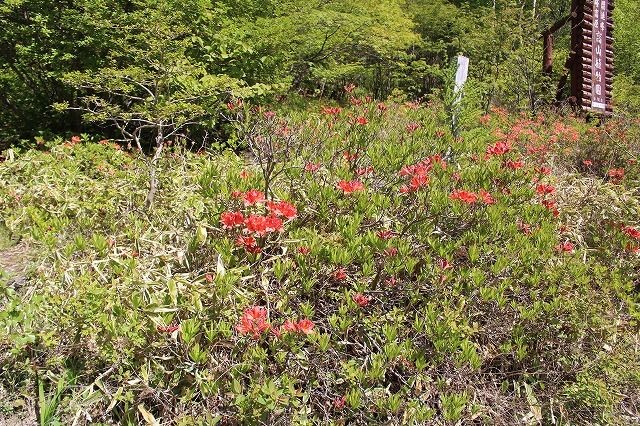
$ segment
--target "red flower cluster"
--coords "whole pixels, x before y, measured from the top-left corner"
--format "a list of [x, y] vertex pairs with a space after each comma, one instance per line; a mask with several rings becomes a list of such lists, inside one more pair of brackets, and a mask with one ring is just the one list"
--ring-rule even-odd
[[297, 217], [297, 211], [296, 207], [292, 204], [286, 201], [281, 201], [277, 203], [272, 202], [268, 202], [266, 207], [273, 215], [283, 217], [290, 219]]
[[306, 163], [304, 167], [304, 170], [308, 172], [313, 172], [319, 170], [320, 166], [321, 168], [321, 163]]
[[504, 163], [506, 167], [512, 170], [515, 170], [523, 167], [524, 163], [519, 161], [507, 161]]
[[326, 107], [323, 105], [322, 104], [321, 109], [322, 109], [321, 114], [326, 115], [335, 115], [339, 114], [342, 110], [342, 108], [338, 107]]
[[239, 235], [236, 244], [237, 246], [244, 245], [247, 252], [254, 254], [261, 253], [263, 249], [259, 247], [255, 238], [252, 236], [244, 237], [246, 236]]
[[360, 191], [365, 189], [363, 184], [360, 181], [356, 180], [352, 180], [348, 182], [343, 179], [336, 185], [337, 189], [341, 190], [345, 193], [343, 194], [348, 194], [352, 193], [356, 191]]
[[555, 187], [550, 185], [538, 184], [537, 187], [537, 194], [541, 195], [546, 194], [554, 194], [555, 192]]
[[282, 327], [281, 331], [288, 332], [297, 332], [305, 334], [313, 334], [315, 326], [313, 322], [308, 319], [303, 319], [295, 323], [287, 319]]
[[168, 326], [164, 326], [158, 325], [157, 327], [158, 331], [171, 334], [172, 333], [180, 329], [180, 327], [179, 325], [169, 324]]
[[274, 215], [268, 216], [260, 216], [252, 214], [244, 220], [245, 227], [242, 232], [249, 233], [255, 233], [262, 236], [275, 231], [284, 232], [282, 220]]
[[401, 186], [398, 190], [402, 193], [407, 193], [415, 191], [423, 187], [427, 186], [430, 181], [428, 174], [433, 168], [433, 164], [442, 161], [439, 156], [434, 156], [413, 165], [403, 167], [399, 173], [402, 176], [409, 176], [411, 177], [409, 186], [405, 185]]
[[[236, 241], [237, 246], [243, 245], [248, 252], [253, 253], [259, 253], [263, 250], [259, 247], [254, 235], [262, 237], [271, 232], [284, 232], [283, 222], [283, 218], [292, 219], [297, 217], [297, 210], [294, 205], [286, 201], [278, 202], [267, 202], [265, 207], [271, 213], [263, 216], [252, 213], [245, 217], [242, 212], [222, 212], [220, 222], [225, 229], [231, 229], [237, 226], [244, 226], [242, 232], [246, 235], [239, 235]], [[260, 202], [266, 202], [264, 194], [257, 190], [253, 189], [245, 193], [235, 193], [234, 197], [243, 199], [246, 206], [250, 206]]]
[[362, 307], [366, 306], [369, 303], [370, 299], [359, 292], [352, 296], [352, 300], [358, 305]]
[[340, 268], [332, 273], [332, 277], [335, 279], [340, 281], [346, 279], [347, 277], [346, 272], [345, 274], [344, 268]]
[[608, 171], [608, 175], [612, 178], [611, 181], [615, 184], [619, 184], [621, 180], [625, 177], [623, 168], [619, 168], [617, 169], [611, 169]]
[[267, 318], [267, 313], [266, 309], [255, 306], [254, 307], [245, 309], [244, 313], [240, 319], [240, 324], [236, 325], [236, 330], [242, 334], [253, 333], [253, 338], [258, 338], [261, 333], [270, 329], [270, 325], [266, 322]]
[[351, 153], [347, 151], [343, 153], [343, 157], [347, 162], [351, 162], [356, 160], [358, 158], [358, 154], [356, 153]]
[[253, 338], [258, 338], [262, 332], [270, 330], [279, 338], [282, 332], [296, 332], [308, 335], [313, 333], [315, 325], [310, 319], [303, 319], [295, 323], [288, 320], [283, 325], [280, 330], [271, 326], [267, 321], [268, 317], [266, 309], [255, 306], [254, 307], [245, 309], [243, 314], [240, 319], [240, 323], [236, 326], [236, 330], [241, 334], [253, 333]]
[[244, 222], [244, 218], [242, 212], [222, 212], [220, 221], [225, 229], [230, 229], [237, 225], [242, 225]]
[[525, 235], [531, 235], [531, 226], [532, 225], [521, 222], [518, 222], [518, 226]]
[[264, 194], [256, 189], [253, 189], [243, 194], [242, 198], [243, 198], [245, 205], [245, 206], [249, 206], [253, 205], [257, 203], [264, 202], [266, 201]]
[[438, 264], [439, 268], [445, 271], [449, 269], [452, 269], [453, 267], [448, 261], [447, 259], [441, 258], [439, 259], [438, 260]]
[[382, 231], [377, 231], [376, 234], [377, 237], [383, 239], [389, 239], [393, 238], [394, 235], [392, 231], [386, 230]]
[[629, 226], [624, 231], [625, 234], [635, 239], [640, 239], [640, 231], [634, 228]]
[[497, 142], [496, 144], [492, 146], [488, 146], [486, 149], [486, 154], [489, 155], [499, 155], [504, 154], [512, 150], [512, 148], [510, 142]]
[[391, 248], [383, 250], [383, 254], [387, 257], [394, 257], [397, 255], [398, 251], [399, 250], [395, 247], [391, 247]]
[[355, 173], [360, 176], [367, 175], [365, 174], [373, 173], [374, 169], [372, 166], [364, 168], [359, 168], [355, 170]]
[[473, 204], [476, 200], [478, 196], [477, 194], [463, 190], [454, 190], [450, 196], [448, 197], [453, 200], [458, 200], [469, 204]]
[[418, 129], [419, 128], [419, 124], [417, 123], [411, 123], [406, 126], [406, 128], [407, 132], [411, 133]]
[[558, 245], [554, 246], [555, 249], [559, 251], [566, 252], [573, 252], [574, 250], [574, 245], [571, 243], [567, 241], [564, 242]]
[[480, 199], [486, 204], [492, 204], [496, 202], [496, 199], [487, 191], [482, 188], [478, 194], [470, 192], [463, 190], [454, 190], [449, 198], [453, 200], [458, 200], [464, 202], [468, 204], [472, 204]]
[[311, 249], [310, 247], [298, 247], [298, 252], [302, 254], [302, 255], [306, 255], [310, 253]]
[[548, 175], [552, 172], [551, 171], [549, 168], [543, 166], [539, 168], [534, 168], [534, 171], [541, 174]]

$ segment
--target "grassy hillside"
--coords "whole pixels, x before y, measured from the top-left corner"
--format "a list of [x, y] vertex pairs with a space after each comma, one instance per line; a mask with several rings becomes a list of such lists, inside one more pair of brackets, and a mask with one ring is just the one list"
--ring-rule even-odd
[[452, 138], [443, 107], [433, 104], [378, 102], [354, 98], [346, 109], [316, 105], [286, 114], [257, 107], [233, 108], [242, 152], [190, 153], [178, 140], [160, 161], [160, 185], [153, 209], [143, 210], [149, 175], [137, 152], [85, 135], [72, 141], [41, 141], [41, 150], [4, 153], [0, 168], [0, 210], [9, 238], [2, 237], [1, 263], [6, 265], [17, 242], [29, 259], [0, 278], [0, 418], [35, 412], [42, 424], [508, 424], [635, 424], [640, 416], [640, 361], [638, 332], [640, 277], [639, 131], [637, 123], [609, 122], [601, 126], [553, 116], [512, 116], [499, 109], [484, 117], [468, 116], [460, 139]]

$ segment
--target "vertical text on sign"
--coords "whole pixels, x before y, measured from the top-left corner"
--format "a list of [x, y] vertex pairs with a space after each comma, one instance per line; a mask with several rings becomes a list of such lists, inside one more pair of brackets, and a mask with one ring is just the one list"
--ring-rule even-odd
[[592, 45], [592, 99], [591, 108], [595, 110], [605, 111], [606, 107], [606, 65], [607, 61], [606, 52], [607, 17], [608, 11], [606, 0], [593, 0]]

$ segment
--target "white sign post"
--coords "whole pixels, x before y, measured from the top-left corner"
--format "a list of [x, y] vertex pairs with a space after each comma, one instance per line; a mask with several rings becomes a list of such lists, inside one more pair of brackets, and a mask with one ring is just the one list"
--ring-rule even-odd
[[454, 132], [454, 136], [458, 139], [460, 131], [458, 127], [456, 114], [459, 109], [461, 100], [463, 96], [463, 88], [468, 76], [469, 58], [462, 56], [458, 56], [457, 61], [457, 69], [455, 79], [454, 95], [455, 97], [452, 110], [452, 120]]

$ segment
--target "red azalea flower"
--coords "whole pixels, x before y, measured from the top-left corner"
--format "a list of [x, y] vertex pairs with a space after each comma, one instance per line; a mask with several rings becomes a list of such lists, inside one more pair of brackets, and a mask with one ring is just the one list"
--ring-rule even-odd
[[234, 226], [243, 224], [244, 218], [241, 212], [222, 212], [220, 221], [225, 229], [229, 229]]
[[308, 172], [312, 172], [316, 171], [321, 167], [321, 163], [314, 163], [316, 164], [310, 163], [306, 163], [304, 167], [304, 170]]
[[483, 189], [481, 190], [480, 191], [479, 196], [481, 197], [486, 204], [492, 204], [496, 202], [496, 199], [491, 196], [491, 194]]
[[362, 176], [366, 174], [373, 173], [374, 170], [373, 167], [368, 167], [364, 168], [359, 168], [355, 170], [355, 173], [360, 176]]
[[296, 324], [287, 319], [283, 326], [281, 327], [283, 332], [293, 332], [297, 331], [297, 329]]
[[336, 187], [344, 192], [344, 194], [348, 194], [352, 193], [356, 191], [360, 191], [365, 189], [363, 184], [359, 181], [357, 180], [353, 180], [348, 182], [343, 179], [336, 186]]
[[565, 241], [565, 242], [555, 246], [554, 247], [556, 250], [566, 252], [573, 252], [574, 250], [574, 245], [571, 243], [567, 241]]
[[554, 208], [555, 205], [555, 201], [553, 200], [542, 200], [541, 203], [544, 206], [548, 209], [550, 209]]
[[410, 183], [412, 190], [416, 190], [427, 185], [429, 182], [429, 177], [425, 175], [418, 175], [413, 177], [412, 176]]
[[628, 242], [626, 246], [626, 250], [627, 250], [633, 253], [640, 253], [640, 246], [633, 246], [629, 243]]
[[385, 283], [390, 286], [393, 287], [395, 287], [396, 286], [398, 282], [394, 275], [393, 274], [390, 278], [385, 280]]
[[398, 250], [396, 247], [392, 247], [387, 250], [386, 248], [383, 252], [386, 257], [393, 257], [397, 255], [398, 251]]
[[419, 128], [419, 124], [417, 123], [411, 123], [406, 126], [406, 130], [410, 133], [411, 133], [418, 129]]
[[551, 194], [555, 193], [555, 187], [550, 185], [538, 184], [537, 187], [537, 194], [541, 195], [544, 194]]
[[347, 278], [347, 276], [344, 270], [344, 268], [340, 268], [332, 273], [332, 277], [337, 280], [343, 280]]
[[449, 199], [462, 201], [468, 204], [473, 204], [476, 200], [478, 196], [474, 193], [469, 192], [464, 190], [454, 190], [450, 196], [449, 195]]
[[366, 306], [369, 302], [370, 300], [371, 299], [367, 297], [358, 292], [354, 295], [353, 295], [352, 299], [355, 303], [361, 307], [362, 307]]
[[524, 163], [523, 162], [515, 161], [508, 161], [506, 162], [505, 163], [506, 167], [512, 170], [515, 170], [523, 167]]
[[624, 233], [629, 236], [635, 239], [639, 239], [640, 237], [640, 231], [630, 226], [625, 229]]
[[254, 338], [258, 338], [261, 332], [269, 329], [270, 325], [266, 322], [267, 318], [267, 313], [266, 309], [255, 306], [254, 307], [245, 309], [244, 313], [240, 319], [240, 324], [236, 325], [236, 330], [242, 334], [253, 333]]
[[314, 324], [311, 320], [307, 319], [302, 319], [295, 326], [297, 331], [307, 335], [315, 333], [314, 332]]
[[347, 162], [351, 162], [356, 160], [358, 158], [358, 154], [356, 153], [351, 153], [347, 151], [348, 152], [343, 153], [343, 157]]
[[530, 224], [526, 224], [522, 222], [518, 222], [518, 226], [522, 231], [525, 235], [531, 235], [531, 226]]
[[383, 239], [389, 239], [393, 238], [394, 235], [392, 231], [386, 230], [382, 231], [377, 231], [376, 234], [377, 237]]
[[323, 105], [322, 104], [321, 109], [322, 109], [321, 114], [326, 115], [335, 115], [339, 114], [342, 110], [342, 108], [338, 107], [326, 107]]
[[292, 219], [297, 217], [297, 211], [296, 207], [292, 204], [286, 201], [281, 201], [277, 203], [272, 202], [268, 202], [266, 208], [273, 214], [284, 217], [288, 219]]
[[239, 235], [236, 241], [236, 246], [244, 245], [247, 248], [252, 248], [257, 246], [257, 242], [255, 238], [253, 236], [249, 236], [245, 237], [246, 236]]
[[253, 205], [257, 203], [266, 201], [264, 194], [256, 189], [252, 189], [252, 190], [246, 192], [243, 196], [245, 206], [249, 206]]
[[438, 266], [444, 271], [450, 269], [454, 268], [453, 267], [448, 261], [447, 259], [441, 258], [439, 259], [438, 260]]
[[277, 231], [280, 232], [284, 232], [282, 221], [280, 218], [273, 216], [269, 216], [265, 218], [265, 228], [266, 232], [273, 232]]
[[489, 155], [500, 155], [508, 152], [512, 150], [510, 143], [508, 142], [497, 142], [494, 146], [490, 146], [486, 148], [486, 154]]
[[267, 225], [266, 220], [267, 218], [253, 214], [252, 213], [249, 217], [245, 218], [244, 223], [245, 227], [242, 232], [251, 233], [256, 233], [262, 236], [267, 233]]
[[170, 334], [179, 329], [181, 327], [178, 325], [170, 324], [166, 326], [160, 326], [162, 325], [157, 326], [158, 331]]
[[618, 168], [620, 169], [611, 169], [608, 171], [608, 175], [612, 178], [612, 182], [615, 184], [619, 184], [621, 180], [625, 177], [623, 168]]
[[548, 175], [552, 172], [551, 171], [549, 168], [545, 167], [541, 167], [539, 168], [534, 168], [534, 171], [541, 174]]

